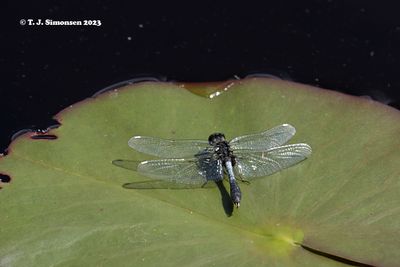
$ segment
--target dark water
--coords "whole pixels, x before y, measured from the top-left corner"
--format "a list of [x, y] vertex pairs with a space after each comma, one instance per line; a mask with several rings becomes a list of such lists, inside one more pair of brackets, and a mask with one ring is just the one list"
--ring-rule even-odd
[[[396, 2], [356, 1], [289, 1], [269, 2], [263, 6], [208, 4], [182, 6], [121, 4], [110, 1], [98, 1], [73, 7], [67, 3], [46, 5], [42, 3], [8, 6], [6, 20], [0, 31], [0, 61], [2, 82], [0, 88], [2, 111], [0, 117], [0, 152], [6, 148], [12, 135], [19, 130], [26, 128], [43, 129], [55, 123], [50, 117], [63, 108], [93, 94], [99, 90], [117, 82], [137, 77], [157, 77], [163, 80], [198, 81], [213, 81], [224, 80], [235, 76], [243, 77], [250, 73], [265, 73], [296, 81], [357, 95], [367, 95], [394, 106], [399, 106], [400, 74], [400, 19]], [[101, 20], [102, 26], [20, 26], [20, 19], [85, 20]]]

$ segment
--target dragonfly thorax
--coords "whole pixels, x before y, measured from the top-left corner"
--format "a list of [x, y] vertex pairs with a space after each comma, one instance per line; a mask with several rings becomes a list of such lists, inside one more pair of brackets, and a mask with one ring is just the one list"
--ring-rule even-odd
[[215, 133], [211, 135], [210, 135], [208, 140], [210, 145], [214, 146], [214, 150], [218, 159], [220, 160], [225, 164], [226, 161], [231, 161], [234, 166], [235, 164], [235, 159], [229, 146], [229, 144], [225, 139], [225, 138], [224, 134], [220, 133]]

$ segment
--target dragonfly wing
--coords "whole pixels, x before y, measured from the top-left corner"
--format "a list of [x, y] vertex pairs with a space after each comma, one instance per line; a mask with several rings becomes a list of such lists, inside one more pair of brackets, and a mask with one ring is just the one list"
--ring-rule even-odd
[[288, 140], [292, 138], [296, 131], [294, 127], [288, 124], [284, 124], [260, 133], [248, 135], [237, 137], [231, 140], [229, 144], [232, 150], [252, 150], [263, 151], [268, 150], [274, 147], [280, 146], [287, 142]]
[[[127, 183], [124, 184], [123, 187], [129, 189], [167, 189], [165, 188], [172, 189], [181, 189], [196, 188], [200, 187], [205, 188], [215, 187], [215, 183], [207, 183], [206, 185], [202, 184], [192, 184], [188, 185], [188, 184], [177, 183], [165, 180], [159, 179], [154, 179], [149, 180], [139, 181]], [[129, 170], [138, 171], [138, 167], [141, 162], [137, 161], [117, 159], [112, 161], [112, 164], [119, 167], [124, 168]], [[221, 174], [222, 176], [222, 171]]]
[[142, 162], [138, 165], [137, 171], [144, 176], [160, 180], [165, 180], [169, 182], [191, 185], [203, 185], [209, 181], [215, 181], [222, 180], [223, 174], [223, 170], [222, 165], [219, 161], [215, 161], [207, 157], [197, 157], [190, 159], [168, 159], [150, 160]]
[[170, 140], [152, 137], [142, 136], [133, 136], [128, 142], [129, 146], [137, 151], [162, 158], [179, 158], [192, 157], [200, 151], [210, 146], [207, 141], [199, 140]]
[[236, 154], [236, 160], [235, 171], [239, 173], [240, 176], [247, 180], [257, 177], [260, 177], [269, 175], [296, 164], [302, 161], [311, 155], [312, 151], [310, 146], [303, 143], [293, 144], [283, 146], [275, 147], [266, 151], [252, 152], [241, 153], [239, 150]]

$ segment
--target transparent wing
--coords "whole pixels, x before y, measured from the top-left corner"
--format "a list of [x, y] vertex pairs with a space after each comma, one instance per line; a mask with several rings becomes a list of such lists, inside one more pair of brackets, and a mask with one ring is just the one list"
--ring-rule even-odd
[[[123, 184], [123, 187], [127, 189], [180, 189], [197, 188], [201, 187], [202, 188], [209, 188], [217, 186], [215, 183], [207, 183], [206, 185], [202, 184], [186, 184], [170, 182], [165, 180], [159, 179], [150, 179], [152, 180], [137, 181]], [[139, 161], [118, 159], [111, 162], [116, 166], [130, 170], [137, 171], [138, 167], [141, 162]], [[222, 171], [221, 174], [222, 176]]]
[[231, 140], [229, 144], [232, 150], [250, 150], [263, 151], [268, 150], [274, 147], [280, 146], [287, 142], [288, 140], [292, 138], [296, 131], [294, 127], [288, 124], [284, 124], [260, 133], [248, 135], [237, 137]]
[[170, 140], [152, 137], [142, 136], [133, 136], [128, 142], [129, 146], [137, 151], [147, 154], [163, 158], [179, 158], [192, 157], [200, 151], [210, 146], [207, 141], [197, 140]]
[[296, 164], [302, 161], [311, 155], [312, 151], [311, 147], [309, 145], [302, 143], [292, 144], [273, 148], [269, 150], [261, 152], [253, 152], [247, 153], [238, 151], [236, 154], [236, 161], [235, 170], [240, 176], [246, 180], [250, 180], [252, 178], [266, 176]]
[[218, 181], [223, 179], [223, 169], [221, 161], [213, 159], [209, 154], [198, 155], [196, 158], [186, 159], [167, 159], [151, 160], [142, 162], [138, 165], [137, 170], [140, 174], [154, 179], [165, 180], [169, 182], [179, 183], [193, 185], [193, 184], [202, 185], [209, 181]]

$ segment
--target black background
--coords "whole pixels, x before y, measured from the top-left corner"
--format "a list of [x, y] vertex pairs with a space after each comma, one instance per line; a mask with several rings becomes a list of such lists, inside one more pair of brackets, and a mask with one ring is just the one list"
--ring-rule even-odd
[[[7, 147], [13, 133], [24, 128], [45, 128], [53, 123], [51, 117], [62, 109], [93, 94], [103, 88], [121, 81], [137, 77], [158, 77], [169, 80], [190, 81], [218, 81], [254, 73], [266, 73], [303, 83], [310, 84], [355, 95], [367, 95], [394, 106], [399, 106], [400, 70], [400, 24], [399, 7], [395, 1], [353, 1], [316, 0], [312, 1], [265, 1], [260, 5], [242, 2], [218, 3], [207, 2], [189, 3], [185, 5], [135, 2], [124, 4], [114, 1], [82, 1], [76, 6], [65, 1], [57, 4], [39, 0], [29, 4], [15, 3], [2, 8], [3, 18], [0, 35], [1, 45], [0, 61], [2, 82], [0, 86], [0, 96], [2, 108], [0, 115], [0, 152]], [[101, 20], [102, 26], [20, 26], [20, 19], [85, 20]]]

